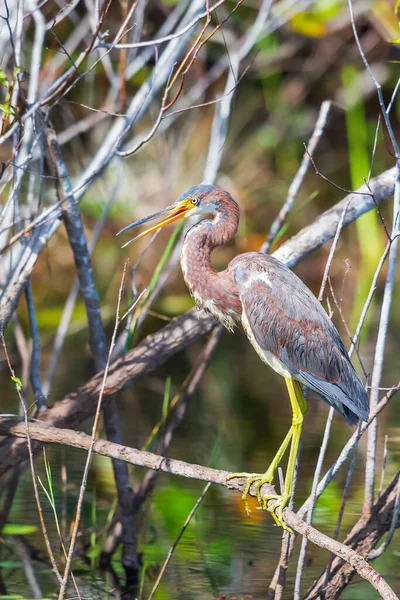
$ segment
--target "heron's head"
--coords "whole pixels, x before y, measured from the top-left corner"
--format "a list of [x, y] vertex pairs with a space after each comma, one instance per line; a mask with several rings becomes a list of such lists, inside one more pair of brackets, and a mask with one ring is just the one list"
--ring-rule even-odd
[[157, 223], [146, 229], [137, 236], [126, 243], [123, 247], [173, 222], [189, 216], [200, 214], [218, 214], [222, 209], [222, 205], [224, 201], [224, 196], [229, 196], [226, 192], [214, 186], [201, 184], [192, 187], [183, 194], [170, 206], [156, 213], [141, 219], [131, 224], [119, 231], [117, 235], [135, 227], [154, 220], [158, 220]]

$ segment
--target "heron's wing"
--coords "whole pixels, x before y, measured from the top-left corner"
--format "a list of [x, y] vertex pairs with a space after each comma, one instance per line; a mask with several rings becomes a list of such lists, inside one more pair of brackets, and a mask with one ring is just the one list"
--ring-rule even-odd
[[231, 263], [243, 308], [242, 320], [249, 338], [257, 350], [270, 353], [275, 357], [300, 381], [320, 394], [344, 416], [351, 423], [357, 422], [357, 418], [368, 420], [368, 399], [363, 386], [351, 363], [338, 332], [313, 294], [293, 272], [284, 265], [272, 257], [257, 253], [248, 253], [238, 257]]

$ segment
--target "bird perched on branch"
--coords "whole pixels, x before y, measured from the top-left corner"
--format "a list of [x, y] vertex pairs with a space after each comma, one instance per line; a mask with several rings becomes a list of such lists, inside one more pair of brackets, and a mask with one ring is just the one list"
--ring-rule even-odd
[[[247, 499], [251, 485], [255, 482], [258, 500], [261, 506], [270, 512], [277, 524], [286, 528], [283, 519], [283, 510], [292, 495], [295, 466], [304, 418], [308, 408], [302, 389], [303, 385], [315, 391], [341, 414], [350, 425], [355, 425], [359, 419], [367, 421], [369, 411], [368, 398], [362, 383], [353, 367], [337, 330], [313, 294], [289, 268], [271, 256], [253, 252], [242, 254], [233, 259], [224, 271], [218, 272], [211, 266], [211, 252], [228, 241], [236, 234], [241, 210], [229, 193], [220, 188], [209, 185], [198, 185], [189, 189], [171, 206], [125, 227], [120, 233], [156, 219], [157, 223], [144, 231], [125, 245], [177, 220], [194, 215], [206, 216], [186, 232], [181, 257], [181, 265], [185, 282], [197, 305], [208, 312], [231, 331], [240, 323], [260, 358], [285, 379], [292, 408], [292, 425], [265, 474], [234, 473], [228, 477], [246, 477], [247, 481], [243, 494], [245, 509], [250, 512]], [[272, 483], [279, 465], [290, 444], [290, 448], [284, 487], [280, 494], [260, 497], [263, 483]], [[275, 500], [271, 507], [267, 504], [270, 499]]]

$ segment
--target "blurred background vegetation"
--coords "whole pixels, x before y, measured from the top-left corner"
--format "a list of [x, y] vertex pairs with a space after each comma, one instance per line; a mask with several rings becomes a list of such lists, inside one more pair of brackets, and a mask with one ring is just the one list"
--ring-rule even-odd
[[[334, 103], [314, 158], [319, 171], [337, 185], [349, 190], [358, 188], [369, 175], [379, 108], [375, 89], [364, 68], [351, 30], [347, 1], [317, 0], [306, 7], [277, 3], [272, 10], [282, 14], [282, 24], [267, 36], [261, 36], [246, 63], [248, 70], [237, 86], [217, 183], [230, 191], [243, 209], [237, 239], [215, 253], [215, 266], [222, 269], [237, 253], [258, 250], [285, 199], [324, 99]], [[262, 471], [286, 431], [291, 417], [283, 380], [263, 365], [242, 333], [224, 334], [169, 452], [172, 457], [229, 470]], [[128, 255], [134, 266], [146, 241], [122, 251], [115, 233], [131, 221], [162, 208], [203, 178], [215, 104], [182, 112], [171, 125], [166, 119], [152, 140], [141, 151], [107, 170], [90, 188], [79, 205], [89, 240], [112, 194], [116, 196], [93, 254], [95, 277], [101, 297], [103, 319], [111, 336], [123, 263]], [[255, 509], [247, 520], [239, 496], [212, 488], [178, 548], [155, 598], [188, 600], [216, 597], [264, 597], [279, 556], [281, 535], [268, 516]], [[107, 101], [109, 82], [100, 64], [51, 109], [51, 118], [72, 177], [81, 173], [101, 143], [115, 117], [106, 111], [124, 113], [124, 107]], [[372, 211], [342, 232], [331, 270], [332, 284], [353, 333], [386, 239], [378, 214]], [[162, 475], [140, 522], [140, 546], [144, 565], [141, 597], [146, 598], [167, 552], [203, 487], [198, 483]], [[37, 548], [37, 574], [44, 596], [53, 597], [55, 580], [47, 563], [28, 471], [21, 480], [0, 551], [0, 577], [4, 597], [31, 597], [25, 580], [20, 538]], [[109, 597], [112, 582], [96, 568], [106, 529], [114, 508], [115, 492], [109, 459], [94, 457], [85, 501], [79, 546], [86, 549], [73, 567], [82, 594], [91, 598]], [[42, 344], [42, 370], [44, 378], [52, 356], [54, 335], [77, 272], [65, 232], [61, 227], [39, 258], [31, 280]], [[171, 378], [171, 397], [178, 391], [203, 346], [201, 342], [178, 355], [118, 398], [125, 444], [140, 449], [162, 414], [166, 379]], [[354, 1], [357, 26], [364, 49], [388, 101], [398, 79], [398, 22], [394, 0]], [[93, 376], [83, 301], [78, 298], [51, 390], [50, 405]], [[259, 1], [246, 0], [201, 51], [184, 84], [188, 91], [230, 52], [231, 40], [242, 38], [254, 20]], [[310, 169], [275, 248], [346, 195]], [[83, 453], [72, 449], [48, 448], [56, 504], [66, 535], [73, 515], [84, 463]], [[328, 409], [326, 405], [312, 396], [304, 431], [296, 505], [308, 496]], [[178, 266], [132, 340], [133, 344], [192, 306]], [[72, 15], [46, 34], [46, 59], [40, 76], [51, 81], [64, 64], [57, 61], [60, 45], [88, 16], [89, 3], [79, 3]], [[379, 418], [379, 475], [383, 465], [384, 435], [388, 435], [386, 482], [399, 467], [400, 414], [396, 397]], [[395, 288], [382, 385], [388, 387], [399, 379], [400, 325], [400, 287]], [[346, 477], [344, 468], [316, 505], [315, 525], [332, 535]], [[359, 516], [362, 508], [365, 442], [361, 441], [342, 528], [343, 536]], [[384, 271], [361, 338], [360, 353], [367, 372], [371, 371], [384, 281]], [[172, 231], [162, 231], [134, 269], [136, 287], [148, 286]], [[176, 5], [174, 0], [150, 0], [145, 4], [142, 39], [151, 39]], [[317, 296], [329, 248], [323, 247], [294, 269]], [[399, 562], [400, 540], [397, 536], [375, 567], [400, 594]], [[6, 366], [2, 361], [0, 412], [19, 413], [19, 403]], [[372, 169], [372, 177], [394, 165], [388, 143], [380, 129]], [[326, 464], [335, 458], [352, 431], [336, 414]], [[310, 546], [303, 586], [310, 585], [327, 561], [326, 554]], [[113, 2], [105, 24], [112, 39], [122, 22], [123, 2]], [[356, 579], [342, 596], [349, 599], [378, 597], [367, 584]], [[131, 98], [151, 71], [152, 61], [126, 81], [126, 96]], [[206, 87], [200, 102], [213, 101], [225, 87], [225, 74]], [[147, 134], [158, 113], [154, 106], [132, 134]], [[40, 8], [49, 22], [63, 3], [48, 1]], [[45, 514], [53, 541], [57, 539], [52, 509], [44, 497]], [[14, 368], [19, 371], [19, 360], [11, 328], [7, 338]], [[43, 181], [42, 203], [54, 203], [53, 184]], [[17, 314], [28, 338], [29, 324], [23, 301]], [[216, 12], [221, 22], [235, 4], [227, 1]], [[350, 342], [335, 309], [333, 318], [348, 347]], [[399, 96], [392, 109], [392, 122], [398, 134]], [[291, 593], [296, 560], [290, 563], [287, 594]], [[111, 67], [118, 72], [119, 51], [109, 53]], [[391, 201], [381, 207], [386, 222], [391, 223]], [[85, 46], [84, 39], [71, 54], [73, 60]], [[38, 458], [38, 473], [45, 479], [43, 459]], [[117, 554], [113, 564], [117, 574], [123, 572]], [[9, 156], [10, 146], [2, 145], [2, 160]], [[133, 469], [133, 480], [144, 476], [140, 469]], [[76, 124], [91, 120], [81, 133]]]

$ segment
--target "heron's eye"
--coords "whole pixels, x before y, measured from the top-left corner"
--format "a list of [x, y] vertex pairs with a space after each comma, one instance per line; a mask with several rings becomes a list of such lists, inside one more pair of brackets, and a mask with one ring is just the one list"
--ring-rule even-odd
[[191, 200], [191, 202], [194, 206], [198, 204], [199, 203], [199, 199], [195, 197], [194, 196]]

